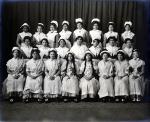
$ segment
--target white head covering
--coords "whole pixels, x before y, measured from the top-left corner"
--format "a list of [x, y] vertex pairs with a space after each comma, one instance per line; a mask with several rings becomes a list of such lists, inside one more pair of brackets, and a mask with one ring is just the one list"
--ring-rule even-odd
[[132, 22], [130, 21], [126, 21], [124, 24], [124, 26], [128, 25], [132, 26]]
[[100, 19], [96, 18], [93, 18], [95, 19], [92, 19], [91, 23], [96, 22], [100, 23]]
[[58, 51], [54, 48], [51, 48], [49, 51], [49, 52], [53, 51], [57, 52]]
[[42, 23], [38, 23], [38, 26], [43, 26], [44, 28], [44, 24]]
[[58, 26], [58, 22], [54, 20], [50, 22], [52, 23], [50, 24], [55, 24], [57, 28]]
[[117, 53], [118, 56], [118, 53], [124, 53], [122, 54], [126, 55], [125, 51], [121, 50], [118, 50]]
[[107, 23], [110, 25], [114, 25], [114, 22], [110, 21], [112, 22]]
[[20, 29], [21, 28], [25, 26], [27, 26], [29, 28], [31, 27], [27, 24], [29, 23], [25, 23], [22, 25], [21, 25]]
[[64, 40], [66, 44], [66, 39], [60, 37], [58, 41], [59, 44], [60, 40]]
[[88, 49], [85, 53], [85, 56], [87, 54], [91, 54], [93, 56], [95, 55], [89, 50]]
[[12, 51], [16, 50], [20, 51], [19, 47], [14, 47], [13, 46]]
[[109, 55], [111, 54], [107, 51], [109, 50], [103, 50], [100, 54], [101, 57], [104, 53], [107, 53]]
[[69, 25], [69, 22], [65, 20], [62, 22], [62, 25], [65, 24]]
[[75, 21], [76, 23], [80, 23], [78, 22], [83, 23], [83, 20], [81, 18], [77, 18]]

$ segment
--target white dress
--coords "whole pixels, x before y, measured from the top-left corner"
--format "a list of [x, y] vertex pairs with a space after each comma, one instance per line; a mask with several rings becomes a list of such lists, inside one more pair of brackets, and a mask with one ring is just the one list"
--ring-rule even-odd
[[48, 47], [40, 46], [39, 48], [40, 52], [40, 55], [42, 59], [44, 55], [47, 56], [48, 56], [49, 50], [50, 52], [50, 48]]
[[101, 40], [102, 38], [102, 31], [100, 30], [91, 30], [90, 32], [89, 30], [89, 35], [90, 35], [92, 40], [92, 44], [93, 44], [93, 40], [97, 39]]
[[[25, 98], [26, 96], [29, 92], [36, 94], [42, 94], [43, 90], [42, 92], [42, 86], [43, 78], [41, 74], [40, 76], [38, 76], [38, 77], [34, 79], [29, 76], [26, 77], [26, 81], [24, 91]], [[40, 59], [37, 60], [31, 59], [26, 63], [26, 72], [29, 72], [32, 76], [36, 76], [40, 74], [39, 73], [43, 72], [44, 70], [44, 64], [42, 60]]]
[[128, 56], [129, 57], [131, 57], [133, 49], [132, 47], [130, 48], [126, 47], [122, 50], [124, 50]]
[[74, 97], [78, 95], [79, 95], [79, 81], [76, 75], [74, 70], [76, 69], [76, 73], [78, 73], [79, 70], [78, 69], [76, 64], [75, 63], [75, 68], [73, 64], [74, 63], [68, 63], [68, 67], [67, 65], [67, 61], [66, 63], [65, 61], [61, 67], [62, 74], [65, 73], [66, 73], [66, 74], [62, 81], [62, 89], [61, 87], [62, 92], [62, 96], [69, 96]]
[[28, 59], [31, 57], [31, 52], [33, 48], [30, 46], [29, 46], [23, 45], [25, 46], [21, 46], [21, 49], [25, 55]]
[[[14, 74], [8, 74], [8, 75], [3, 85], [5, 85], [2, 87], [6, 87], [3, 89], [7, 90], [5, 91], [7, 95], [9, 93], [12, 92], [22, 92], [23, 90], [25, 79], [24, 74], [23, 76], [23, 71], [25, 67], [25, 61], [22, 59], [17, 59], [13, 58], [9, 60], [6, 65], [8, 69], [9, 70]], [[15, 74], [19, 75], [19, 78], [15, 79], [14, 76]]]
[[61, 58], [65, 58], [65, 57], [69, 50], [69, 47], [68, 49], [65, 45], [65, 47], [60, 47], [60, 45], [57, 49], [56, 47], [57, 53]]
[[[61, 93], [61, 81], [60, 76], [55, 76], [55, 75], [60, 69], [60, 62], [56, 59], [51, 60], [53, 59], [51, 59], [49, 59], [45, 61], [45, 73], [46, 75], [44, 79], [44, 96], [47, 98], [54, 98], [59, 97], [59, 96]], [[50, 76], [54, 76], [55, 77], [53, 81], [52, 79], [51, 81]]]
[[112, 57], [116, 55], [119, 48], [116, 46], [107, 45], [106, 48]]
[[50, 31], [47, 33], [47, 37], [48, 39], [49, 45], [51, 48], [55, 48], [56, 46], [56, 42], [57, 44], [56, 39], [57, 34], [58, 35], [57, 31], [52, 31], [54, 32]]
[[121, 36], [123, 39], [124, 42], [125, 40], [125, 39], [129, 38], [130, 39], [134, 39], [132, 38], [136, 35], [132, 32], [130, 31], [124, 31], [121, 35]]
[[[115, 88], [114, 87], [115, 91], [115, 96], [128, 96], [129, 94], [129, 77], [125, 74], [129, 74], [129, 69], [128, 71], [129, 67], [129, 63], [125, 60], [121, 62], [120, 63], [117, 59], [117, 62], [116, 60], [114, 64], [115, 66], [115, 71], [116, 77], [114, 78]], [[118, 76], [126, 76], [121, 79], [118, 79]]]
[[[143, 71], [141, 71], [142, 67], [146, 66], [145, 65], [145, 62], [142, 60], [138, 58], [136, 59], [132, 59], [129, 61], [129, 65], [133, 68], [133, 72], [131, 73], [129, 77], [129, 81], [130, 95], [143, 95], [144, 89], [144, 77], [142, 73], [141, 75], [139, 74]], [[135, 79], [132, 77], [135, 76], [135, 75], [139, 77]]]
[[[84, 61], [81, 65], [80, 69], [80, 73], [83, 73], [84, 74], [82, 78], [80, 80], [80, 84], [79, 86], [81, 90], [81, 98], [83, 99], [87, 97], [87, 95], [91, 95], [95, 96], [99, 88], [99, 85], [98, 80], [96, 80], [93, 76], [93, 71], [92, 64], [90, 62], [86, 62], [86, 67], [85, 67], [85, 63]], [[92, 78], [89, 80], [88, 80], [84, 77]], [[85, 68], [85, 72], [84, 69], [84, 67]]]
[[63, 30], [59, 33], [60, 37], [61, 38], [66, 40], [66, 44], [69, 49], [71, 48], [71, 44], [70, 39], [72, 32], [67, 30], [68, 31]]
[[73, 35], [74, 33], [75, 38], [79, 36], [83, 37], [84, 39], [86, 36], [87, 32], [83, 27], [82, 29], [78, 29], [74, 30]]
[[[108, 61], [106, 62], [102, 60], [98, 63], [99, 73], [99, 79], [100, 89], [98, 93], [98, 94], [100, 98], [107, 97], [107, 96], [114, 97], [114, 87], [113, 89], [114, 84], [113, 77], [112, 78], [113, 72], [113, 67], [114, 67], [111, 61]], [[104, 75], [109, 76], [111, 77], [107, 79], [105, 79], [103, 77]]]
[[35, 34], [33, 36], [36, 42], [36, 45], [41, 45], [41, 40], [44, 38], [46, 38], [46, 34], [42, 33], [44, 32], [38, 33], [40, 32], [35, 32]]

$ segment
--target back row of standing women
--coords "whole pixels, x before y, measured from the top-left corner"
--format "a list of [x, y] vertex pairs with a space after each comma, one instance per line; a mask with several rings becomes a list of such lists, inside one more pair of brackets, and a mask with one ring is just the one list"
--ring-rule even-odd
[[[119, 41], [118, 33], [113, 31], [113, 27], [114, 23], [110, 22], [109, 25], [109, 31], [103, 35], [102, 31], [98, 30], [98, 26], [100, 22], [100, 20], [96, 18], [92, 19], [93, 29], [89, 33], [82, 27], [83, 23], [82, 19], [78, 18], [76, 21], [77, 25], [77, 29], [73, 33], [68, 30], [69, 22], [67, 21], [63, 21], [63, 30], [58, 34], [56, 30], [59, 24], [55, 21], [51, 21], [50, 30], [46, 36], [42, 31], [44, 26], [42, 23], [38, 23], [37, 31], [32, 38], [32, 34], [28, 32], [30, 26], [26, 23], [20, 27], [23, 28], [23, 32], [18, 34], [17, 41], [18, 47], [13, 48], [13, 58], [7, 62], [8, 76], [4, 83], [6, 93], [9, 94], [10, 101], [14, 101], [14, 94], [21, 95], [21, 97], [23, 92], [23, 99], [28, 102], [30, 98], [38, 98], [38, 101], [41, 101], [44, 93], [44, 99], [46, 103], [52, 98], [59, 98], [61, 94], [66, 102], [70, 97], [77, 101], [79, 95], [79, 91], [81, 91], [81, 99], [95, 98], [98, 92], [99, 99], [100, 98], [104, 101], [109, 101], [115, 96], [115, 101], [126, 101], [130, 94], [132, 101], [140, 101], [143, 94], [143, 84], [144, 62], [139, 57], [139, 52], [135, 49], [133, 49], [134, 35], [130, 29], [133, 24], [129, 21], [124, 24], [125, 28], [125, 32], [121, 36], [123, 41]], [[22, 54], [23, 58], [27, 60], [26, 65], [22, 59], [19, 59], [20, 54]], [[27, 75], [25, 85], [24, 84], [25, 79], [24, 68], [26, 69], [26, 75]], [[43, 83], [45, 85], [42, 87]]]

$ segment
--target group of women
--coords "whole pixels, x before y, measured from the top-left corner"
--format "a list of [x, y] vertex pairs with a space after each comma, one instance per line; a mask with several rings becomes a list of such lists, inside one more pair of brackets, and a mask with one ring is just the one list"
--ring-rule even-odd
[[18, 34], [16, 42], [17, 46], [12, 48], [12, 52], [13, 58], [8, 61], [6, 65], [7, 67], [8, 76], [3, 84], [3, 91], [4, 95], [8, 98], [10, 102], [14, 102], [21, 98], [25, 102], [29, 102], [33, 100], [36, 100], [41, 103], [42, 101], [48, 102], [61, 99], [65, 102], [70, 100], [76, 102], [80, 100], [87, 101], [91, 101], [98, 99], [104, 102], [109, 102], [113, 101], [120, 102], [126, 102], [130, 100], [134, 102], [140, 102], [142, 99], [144, 88], [144, 68], [145, 64], [143, 60], [139, 58], [139, 51], [134, 48], [135, 34], [131, 31], [132, 25], [132, 21], [126, 21], [124, 24], [125, 31], [120, 35], [114, 31], [114, 23], [109, 21], [108, 28], [108, 32], [103, 34], [99, 28], [100, 20], [97, 18], [92, 19], [91, 23], [94, 28], [90, 31], [85, 30], [83, 26], [83, 20], [79, 18], [75, 20], [77, 25], [77, 29], [73, 32], [69, 31], [69, 22], [65, 20], [62, 23], [62, 31], [58, 33], [57, 31], [58, 25], [57, 21], [53, 20], [50, 24], [50, 30], [46, 35], [43, 31], [45, 25], [39, 22], [37, 26], [37, 31], [33, 36], [29, 31], [30, 27], [26, 22], [21, 26], [22, 32]]

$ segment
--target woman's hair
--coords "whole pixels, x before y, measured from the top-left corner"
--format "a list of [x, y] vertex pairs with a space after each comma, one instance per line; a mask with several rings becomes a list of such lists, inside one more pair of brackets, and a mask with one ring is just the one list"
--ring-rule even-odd
[[[22, 54], [20, 50], [17, 50], [19, 54], [18, 57], [21, 58], [22, 56]], [[15, 50], [13, 50], [12, 52], [12, 56], [13, 54]]]
[[124, 60], [126, 59], [126, 55], [122, 52], [118, 52], [116, 56], [117, 61], [118, 59], [118, 54], [121, 54], [123, 56], [123, 60]]
[[44, 40], [45, 40], [48, 46], [49, 44], [48, 39], [44, 38], [41, 40], [41, 45]]
[[38, 56], [38, 59], [42, 58], [40, 56], [40, 51], [38, 49], [34, 49], [34, 47], [31, 52], [31, 54], [30, 58], [33, 58], [33, 56], [32, 56], [34, 52], [37, 52]]
[[24, 43], [27, 38], [31, 43], [31, 37], [29, 36], [25, 36], [23, 40]]
[[84, 39], [82, 36], [77, 36], [79, 37], [76, 37], [75, 41], [77, 41], [80, 37], [83, 43]]
[[56, 24], [52, 23], [50, 23], [50, 27], [52, 24], [56, 30], [57, 28]]
[[50, 53], [53, 52], [55, 53], [55, 58], [56, 60], [58, 55], [57, 52], [55, 50], [51, 50], [50, 52], [49, 50], [48, 57], [49, 59], [50, 57]]
[[65, 43], [66, 46], [66, 42], [65, 39], [60, 39], [58, 42], [58, 45], [60, 45], [60, 41], [62, 41], [63, 40]]

